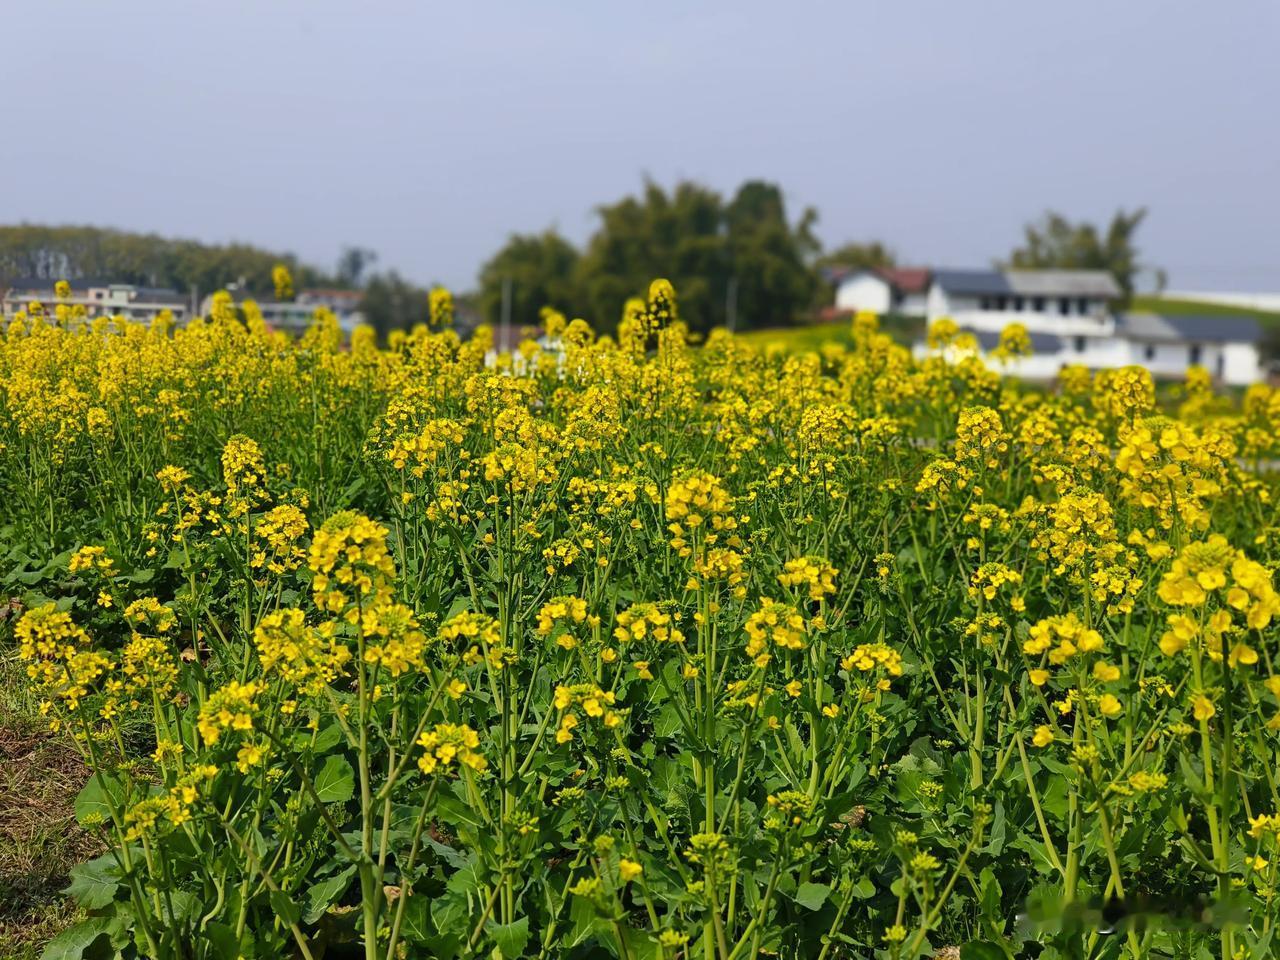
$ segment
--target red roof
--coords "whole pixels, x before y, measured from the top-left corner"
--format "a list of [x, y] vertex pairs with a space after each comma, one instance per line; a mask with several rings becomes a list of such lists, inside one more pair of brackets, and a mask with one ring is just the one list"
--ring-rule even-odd
[[893, 267], [889, 268], [880, 268], [875, 271], [903, 294], [922, 293], [926, 292], [930, 281], [930, 272], [928, 268], [906, 267]]

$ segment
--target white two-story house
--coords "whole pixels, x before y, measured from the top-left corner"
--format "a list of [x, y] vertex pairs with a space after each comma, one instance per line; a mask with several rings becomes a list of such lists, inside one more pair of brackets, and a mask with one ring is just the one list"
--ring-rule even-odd
[[[1112, 275], [1102, 270], [935, 270], [927, 294], [926, 321], [949, 316], [962, 330], [973, 334], [985, 359], [997, 345], [1002, 331], [1011, 324], [1021, 324], [1027, 328], [1033, 353], [1029, 356], [989, 363], [1029, 380], [1052, 380], [1064, 365], [1079, 364], [1096, 370], [1137, 364], [1148, 367], [1156, 377], [1182, 377], [1191, 365], [1203, 366], [1222, 383], [1244, 386], [1261, 378], [1259, 350], [1260, 328], [1254, 318], [1235, 316], [1196, 316], [1132, 313], [1114, 314], [1110, 305], [1122, 295]], [[923, 341], [916, 348], [918, 355], [929, 352]]]

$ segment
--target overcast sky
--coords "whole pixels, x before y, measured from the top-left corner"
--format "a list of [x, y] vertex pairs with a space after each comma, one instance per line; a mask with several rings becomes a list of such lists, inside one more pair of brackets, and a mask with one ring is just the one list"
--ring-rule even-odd
[[664, 184], [690, 177], [727, 192], [748, 177], [781, 183], [793, 214], [816, 205], [824, 242], [882, 239], [907, 263], [981, 267], [1016, 244], [1023, 223], [1051, 207], [1076, 218], [1106, 219], [1117, 206], [1151, 208], [1138, 238], [1147, 262], [1166, 268], [1177, 288], [1280, 290], [1280, 2], [1170, 0], [734, 2], [447, 2], [175, 2], [13, 0], [3, 14], [0, 180], [0, 222], [88, 223], [281, 249], [328, 268], [347, 243], [375, 248], [384, 267], [465, 290], [507, 234], [557, 227], [578, 243], [594, 230], [593, 206], [637, 190], [646, 174]]

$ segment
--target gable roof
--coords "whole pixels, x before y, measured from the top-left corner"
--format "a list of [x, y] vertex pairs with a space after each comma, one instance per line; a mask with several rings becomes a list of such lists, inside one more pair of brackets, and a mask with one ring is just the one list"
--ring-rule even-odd
[[883, 267], [875, 271], [902, 294], [926, 293], [931, 277], [931, 272], [928, 268], [918, 267]]
[[1035, 296], [1058, 296], [1095, 297], [1109, 299], [1119, 297], [1122, 292], [1113, 275], [1103, 270], [1046, 269], [1042, 270], [1006, 270], [1004, 275], [1015, 294]]
[[964, 270], [940, 269], [933, 272], [933, 280], [947, 292], [953, 294], [972, 295], [1009, 294], [1013, 291], [1004, 274], [994, 270]]
[[1119, 332], [1132, 339], [1171, 342], [1194, 341], [1256, 343], [1262, 338], [1262, 329], [1255, 317], [1244, 315], [1163, 315], [1143, 312], [1122, 314], [1118, 327]]

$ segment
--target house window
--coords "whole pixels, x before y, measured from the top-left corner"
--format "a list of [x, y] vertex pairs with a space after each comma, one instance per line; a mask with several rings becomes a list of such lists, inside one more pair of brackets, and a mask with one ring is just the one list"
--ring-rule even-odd
[[1032, 309], [1037, 312], [1044, 312], [1046, 303], [1045, 297], [1035, 297], [1032, 302]]
[[1013, 310], [1018, 313], [1024, 309], [1024, 299], [1020, 296], [1015, 296], [1013, 299]]
[[1090, 301], [1086, 298], [1079, 298], [1078, 303], [1078, 312], [1082, 315], [1088, 315], [1090, 311]]
[[1086, 351], [1086, 338], [1083, 336], [1076, 336], [1074, 339], [1075, 352], [1082, 353]]
[[1189, 348], [1189, 362], [1194, 365], [1201, 363], [1202, 355], [1202, 348], [1200, 344], [1192, 344]]
[[980, 310], [987, 311], [991, 309], [991, 303], [990, 298], [986, 297], [982, 297], [979, 302]]
[[1061, 315], [1065, 316], [1070, 314], [1070, 299], [1066, 297], [1059, 298], [1059, 311]]
[[1144, 360], [1150, 361], [1155, 358], [1156, 350], [1154, 344], [1149, 344], [1145, 346], [1144, 353]]
[[1002, 295], [995, 298], [995, 309], [1002, 311], [1006, 309], [1007, 305], [1007, 298]]

